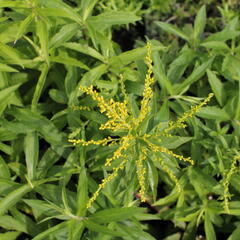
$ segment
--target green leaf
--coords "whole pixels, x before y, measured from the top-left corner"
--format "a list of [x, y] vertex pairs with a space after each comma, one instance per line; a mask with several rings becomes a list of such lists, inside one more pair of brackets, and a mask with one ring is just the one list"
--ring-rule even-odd
[[11, 67], [5, 64], [0, 63], [0, 71], [5, 72], [18, 72], [18, 70]]
[[215, 73], [208, 69], [207, 72], [209, 82], [212, 89], [217, 99], [217, 100], [221, 106], [223, 106], [223, 102], [224, 102], [226, 96], [225, 95], [225, 94], [222, 82], [218, 79]]
[[157, 123], [167, 121], [169, 120], [169, 105], [167, 99], [166, 102], [165, 100], [157, 113], [155, 118]]
[[46, 239], [46, 237], [48, 237], [52, 234], [62, 229], [66, 229], [68, 224], [68, 221], [63, 221], [65, 222], [62, 222], [54, 226], [49, 228], [46, 230], [42, 232], [32, 239], [33, 240], [39, 240]]
[[45, 7], [44, 8], [40, 8], [39, 11], [44, 14], [42, 15], [51, 16], [55, 16], [68, 18], [73, 20], [80, 24], [82, 24], [82, 20], [79, 14], [77, 13], [76, 13], [75, 9], [74, 9], [62, 1], [60, 0], [47, 0], [49, 1], [42, 0], [38, 0], [39, 4], [40, 4]]
[[231, 118], [228, 114], [224, 109], [221, 109], [215, 106], [209, 106], [207, 107], [202, 107], [198, 113], [196, 113], [197, 116], [209, 119], [212, 119], [217, 120], [215, 119], [222, 121], [226, 121], [231, 119]]
[[235, 80], [240, 81], [240, 72], [239, 67], [238, 67], [240, 63], [240, 59], [237, 55], [233, 55], [229, 53], [225, 57], [222, 66], [222, 70], [226, 72], [229, 76], [231, 78]]
[[67, 65], [74, 66], [87, 70], [89, 70], [88, 66], [81, 62], [81, 61], [74, 59], [76, 58], [66, 57], [57, 56], [55, 57], [50, 57], [51, 62], [61, 63]]
[[169, 236], [164, 239], [166, 240], [180, 240], [182, 235], [182, 234], [178, 232], [179, 233], [176, 233], [168, 235]]
[[[86, 170], [83, 166], [80, 172], [78, 184], [77, 199], [77, 216], [84, 216], [86, 212], [86, 206], [88, 199], [88, 180], [86, 172]], [[83, 148], [81, 148], [80, 151], [83, 151]], [[81, 157], [83, 157], [82, 155]]]
[[92, 231], [106, 234], [112, 236], [123, 236], [126, 234], [123, 234], [115, 230], [112, 230], [106, 227], [107, 226], [100, 225], [92, 221], [88, 220], [84, 220], [83, 222], [86, 228], [87, 228]]
[[21, 66], [23, 69], [23, 66], [21, 58], [19, 55], [19, 53], [13, 48], [0, 42], [0, 54], [4, 59], [11, 60], [15, 61], [16, 63], [17, 64]]
[[10, 179], [11, 176], [10, 173], [9, 169], [6, 163], [2, 157], [0, 155], [0, 178], [5, 178]]
[[19, 88], [20, 84], [19, 84], [12, 86], [4, 89], [0, 91], [0, 116], [2, 113], [8, 105], [12, 103], [12, 99], [14, 96], [15, 91]]
[[155, 205], [153, 206], [157, 206], [170, 204], [174, 202], [178, 199], [179, 195], [179, 194], [176, 190], [174, 191], [165, 197], [161, 198], [153, 204]]
[[33, 96], [31, 108], [35, 111], [37, 107], [37, 104], [41, 95], [43, 87], [44, 87], [44, 85], [48, 72], [49, 69], [47, 64], [43, 64], [41, 71], [40, 77], [39, 77], [37, 85]]
[[226, 29], [223, 30], [219, 32], [212, 34], [204, 40], [204, 43], [217, 41], [217, 42], [221, 41], [224, 42], [230, 39], [234, 39], [240, 35], [240, 31], [238, 31], [226, 28]]
[[[59, 211], [58, 211], [51, 205], [47, 203], [46, 202], [46, 201], [31, 199], [23, 199], [23, 200], [26, 204], [32, 208], [33, 213], [36, 218], [38, 218], [44, 215], [54, 217], [57, 219], [58, 219], [57, 215], [59, 214]], [[62, 219], [61, 217], [60, 219]]]
[[115, 225], [123, 234], [127, 235], [126, 239], [129, 238], [129, 239], [148, 240], [155, 240], [157, 239], [153, 237], [148, 233], [142, 230], [141, 227], [136, 224], [128, 225], [117, 223]]
[[16, 37], [15, 44], [19, 38], [22, 37], [22, 36], [25, 32], [28, 27], [34, 18], [34, 14], [33, 13], [31, 14], [22, 21], [19, 27], [17, 34], [16, 33]]
[[206, 5], [202, 6], [198, 12], [194, 22], [194, 40], [199, 40], [199, 39], [203, 33], [206, 23], [206, 6], [204, 6]]
[[58, 47], [69, 40], [76, 34], [79, 29], [79, 25], [76, 23], [72, 23], [70, 24], [65, 24], [50, 40], [49, 44], [49, 48], [53, 48], [53, 49]]
[[184, 144], [192, 140], [192, 137], [187, 137], [171, 136], [173, 137], [168, 138], [170, 137], [163, 137], [162, 140], [161, 146], [163, 146], [169, 149], [175, 149], [182, 145], [183, 144]]
[[160, 220], [160, 217], [156, 214], [141, 213], [137, 213], [139, 214], [134, 215], [135, 218], [140, 221], [144, 221], [155, 220]]
[[31, 132], [33, 133], [28, 133], [25, 138], [24, 143], [25, 157], [26, 161], [28, 178], [31, 180], [34, 180], [32, 179], [36, 178], [36, 168], [38, 161], [38, 159], [39, 145], [37, 132]]
[[187, 91], [192, 84], [197, 81], [205, 74], [206, 70], [210, 67], [212, 63], [214, 58], [210, 58], [207, 62], [202, 63], [200, 66], [196, 67], [188, 78], [183, 81], [180, 85], [176, 87], [176, 90], [175, 90], [177, 94], [181, 93], [182, 94]]
[[16, 0], [13, 1], [1, 0], [0, 5], [0, 7], [5, 8], [5, 7], [12, 8], [29, 8], [30, 6], [26, 3], [22, 1]]
[[[132, 93], [139, 96], [143, 96], [142, 95], [144, 89], [144, 85], [138, 82], [128, 81], [128, 80], [124, 82], [126, 83], [124, 83], [126, 88], [130, 94]], [[115, 83], [115, 85], [114, 88], [116, 85]]]
[[106, 29], [107, 28], [109, 28], [114, 25], [126, 24], [133, 23], [137, 21], [141, 20], [141, 18], [137, 16], [132, 12], [122, 11], [107, 11], [105, 12], [100, 14], [96, 16], [92, 16], [87, 19], [87, 23], [88, 21], [93, 27], [99, 31], [102, 31]]
[[196, 223], [196, 219], [195, 219], [191, 221], [187, 226], [184, 232], [183, 239], [181, 240], [190, 240], [194, 239], [194, 238], [196, 235], [197, 228]]
[[152, 161], [148, 161], [147, 163], [148, 167], [148, 173], [149, 183], [152, 193], [154, 202], [156, 200], [157, 194], [158, 183], [159, 183], [158, 171], [154, 165]]
[[171, 63], [167, 72], [167, 76], [172, 83], [178, 83], [181, 78], [186, 70], [186, 69], [193, 61], [196, 54], [195, 53], [192, 49], [186, 48], [187, 49], [183, 49], [179, 55], [177, 56], [176, 57], [172, 63]]
[[[61, 189], [58, 185], [50, 184], [44, 184], [40, 186], [37, 186], [34, 190], [50, 201], [59, 206], [60, 205], [61, 207], [63, 203], [62, 200], [62, 193]], [[69, 206], [71, 209], [75, 209], [76, 205], [76, 193], [68, 190], [67, 188], [66, 191], [67, 193]]]
[[17, 188], [21, 185], [17, 183], [5, 178], [0, 178], [0, 185], [1, 197], [4, 196], [5, 196], [12, 192], [12, 191], [17, 189]]
[[200, 198], [205, 199], [206, 199], [208, 193], [213, 192], [218, 193], [216, 194], [221, 194], [221, 191], [215, 190], [215, 188], [213, 187], [217, 186], [218, 183], [214, 178], [207, 174], [202, 171], [201, 168], [197, 167], [189, 167], [188, 172], [190, 182], [194, 187]]
[[4, 228], [8, 230], [14, 230], [23, 232], [27, 233], [28, 232], [27, 230], [27, 226], [23, 223], [22, 223], [12, 217], [13, 216], [6, 215], [2, 216], [0, 216], [0, 227]]
[[38, 19], [36, 26], [36, 32], [39, 39], [40, 44], [41, 48], [41, 56], [46, 62], [49, 67], [50, 63], [49, 61], [48, 44], [48, 28], [46, 23], [44, 19]]
[[90, 56], [99, 60], [103, 62], [105, 62], [105, 60], [103, 56], [98, 52], [94, 49], [90, 47], [87, 45], [80, 44], [78, 43], [70, 42], [68, 43], [64, 43], [63, 46], [70, 49], [77, 51]]
[[109, 65], [103, 64], [100, 65], [96, 67], [91, 69], [91, 70], [84, 74], [81, 80], [77, 86], [75, 92], [76, 96], [79, 96], [81, 91], [79, 89], [80, 86], [88, 86], [92, 84], [95, 84], [95, 80], [96, 82], [101, 76], [107, 72], [108, 66]]
[[189, 42], [190, 42], [190, 40], [188, 36], [183, 32], [179, 29], [171, 24], [163, 22], [158, 21], [154, 22], [161, 28], [165, 31], [172, 34], [176, 35], [185, 40]]
[[83, 0], [85, 1], [81, 1], [80, 10], [81, 8], [81, 14], [84, 22], [89, 16], [90, 16], [93, 9], [95, 5], [98, 1], [99, 0]]
[[49, 92], [50, 97], [56, 102], [62, 104], [67, 104], [68, 100], [66, 94], [65, 96], [65, 92], [55, 89], [51, 89]]
[[107, 120], [107, 117], [97, 112], [93, 111], [83, 111], [85, 110], [81, 111], [81, 115], [85, 117], [90, 120], [100, 124], [104, 124]]
[[[114, 57], [110, 58], [109, 63], [110, 65], [123, 66], [124, 66], [134, 61], [141, 60], [144, 58], [147, 52], [147, 51], [146, 47], [141, 47], [143, 48], [139, 48], [127, 51], [122, 53], [117, 56], [112, 56]], [[158, 46], [152, 46], [152, 52], [158, 51], [166, 49], [166, 48], [160, 45]]]
[[189, 222], [195, 220], [200, 213], [201, 211], [198, 206], [196, 207], [188, 207], [188, 209], [185, 205], [185, 207], [181, 207], [177, 209], [175, 216], [175, 218], [179, 221]]
[[22, 233], [20, 232], [16, 232], [10, 231], [12, 232], [0, 233], [0, 239], [3, 240], [16, 240], [19, 235]]
[[170, 149], [175, 149], [183, 144], [188, 142], [192, 140], [192, 137], [186, 137], [172, 136], [171, 138], [167, 137], [161, 137], [161, 141], [162, 142], [158, 141], [158, 136], [156, 137], [151, 138], [153, 139], [149, 139], [149, 141], [156, 145], [162, 146], [167, 148]]
[[165, 73], [163, 64], [160, 58], [160, 56], [158, 52], [154, 52], [153, 55], [154, 69], [153, 67], [154, 74], [162, 88], [166, 88], [167, 92], [172, 95], [173, 93], [173, 87], [171, 82], [168, 77], [167, 77]]
[[207, 240], [216, 240], [216, 236], [213, 225], [210, 219], [209, 213], [207, 212], [205, 212], [204, 223], [205, 235], [206, 233]]
[[71, 212], [71, 208], [69, 207], [68, 198], [66, 190], [66, 187], [64, 186], [62, 186], [62, 196], [61, 194], [62, 198], [62, 199], [64, 207], [64, 211], [69, 212]]
[[228, 238], [227, 240], [238, 240], [239, 238], [240, 232], [240, 228], [239, 224], [236, 228]]
[[81, 239], [83, 233], [84, 227], [85, 229], [83, 222], [75, 221], [77, 220], [74, 219], [70, 220], [70, 222], [68, 226], [68, 232], [69, 232], [68, 236], [68, 240], [77, 240]]
[[97, 80], [95, 83], [97, 87], [102, 88], [109, 89], [107, 90], [112, 90], [117, 88], [117, 84], [116, 82], [112, 82], [103, 80]]
[[[35, 131], [40, 132], [41, 136], [48, 142], [54, 145], [60, 144], [59, 145], [63, 144], [63, 136], [52, 122], [46, 118], [37, 113], [31, 111], [27, 109], [14, 108], [13, 112], [12, 113], [22, 124], [28, 126], [27, 130], [30, 130], [30, 132], [34, 130]], [[22, 128], [21, 124], [19, 127]], [[25, 132], [25, 128], [24, 131], [22, 132]]]
[[122, 221], [129, 218], [133, 217], [136, 214], [141, 213], [145, 210], [142, 208], [133, 207], [130, 207], [126, 208], [115, 208], [103, 210], [96, 213], [91, 216], [91, 219], [94, 221], [101, 223], [105, 223], [115, 221]]
[[9, 155], [13, 154], [12, 153], [12, 148], [6, 144], [5, 144], [1, 142], [0, 143], [0, 150], [6, 154]]
[[10, 87], [3, 89], [0, 91], [0, 100], [1, 104], [8, 100], [10, 98], [8, 97], [12, 94], [19, 88], [20, 84], [15, 84], [17, 85], [14, 85]]
[[223, 50], [230, 51], [230, 49], [226, 43], [219, 41], [210, 41], [202, 43], [199, 45], [202, 46], [206, 48], [210, 48], [216, 50]]
[[30, 185], [26, 184], [25, 184], [10, 193], [5, 197], [0, 200], [0, 215], [2, 215], [10, 208], [14, 206], [17, 202], [21, 201], [22, 197], [29, 192], [32, 191], [32, 187]]
[[0, 21], [1, 23], [7, 21], [8, 19], [8, 17], [0, 17]]

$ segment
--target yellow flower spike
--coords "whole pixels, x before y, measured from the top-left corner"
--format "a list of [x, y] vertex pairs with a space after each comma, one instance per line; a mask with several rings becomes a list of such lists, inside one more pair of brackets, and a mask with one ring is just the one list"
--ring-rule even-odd
[[116, 141], [117, 140], [110, 138], [112, 137], [107, 137], [109, 138], [105, 138], [100, 140], [94, 140], [86, 141], [82, 139], [69, 139], [68, 141], [71, 143], [73, 143], [73, 145], [82, 144], [80, 145], [87, 146], [92, 144], [95, 145], [100, 145], [105, 146], [110, 142], [112, 143]]
[[114, 131], [118, 131], [124, 129], [129, 129], [130, 127], [126, 120], [128, 118], [129, 114], [126, 102], [123, 103], [119, 102], [115, 102], [112, 98], [108, 101], [103, 98], [103, 96], [100, 96], [98, 92], [95, 90], [93, 90], [93, 86], [88, 87], [88, 88], [80, 86], [80, 90], [92, 96], [92, 97], [98, 104], [99, 109], [100, 107], [100, 112], [105, 114], [109, 119], [106, 123], [101, 125], [100, 130], [109, 129]]
[[146, 158], [146, 149], [144, 148], [142, 149], [141, 150], [140, 156], [139, 158], [136, 162], [137, 170], [138, 179], [140, 187], [140, 196], [141, 202], [145, 202], [146, 200], [146, 193], [145, 182], [145, 178], [146, 170], [143, 164], [143, 162]]
[[229, 186], [231, 178], [236, 171], [238, 170], [237, 165], [237, 161], [240, 160], [240, 155], [234, 157], [232, 162], [231, 165], [230, 169], [227, 173], [226, 176], [223, 181], [224, 194], [223, 195], [223, 206], [226, 213], [230, 214], [229, 205], [229, 199], [231, 199], [231, 194], [229, 192]]
[[190, 110], [186, 112], [180, 117], [178, 118], [176, 122], [170, 121], [169, 123], [169, 127], [164, 130], [165, 135], [166, 134], [170, 131], [176, 128], [185, 128], [186, 126], [185, 121], [190, 118], [196, 113], [205, 105], [207, 104], [214, 95], [213, 93], [210, 93], [206, 99], [199, 104], [195, 106], [192, 106]]
[[99, 184], [98, 188], [93, 195], [89, 200], [86, 207], [89, 208], [91, 207], [93, 203], [96, 199], [98, 196], [100, 192], [105, 186], [105, 185], [113, 179], [118, 175], [118, 171], [123, 169], [127, 161], [125, 158], [120, 164], [118, 167], [114, 168], [113, 167], [113, 172], [106, 178], [103, 179], [101, 184]]
[[70, 108], [74, 110], [78, 110], [91, 111], [91, 108], [87, 106], [78, 106], [72, 105]]
[[162, 158], [160, 158], [158, 159], [163, 170], [163, 171], [167, 173], [170, 178], [176, 185], [178, 192], [181, 192], [182, 190], [182, 188], [177, 178], [174, 174], [165, 163]]
[[145, 81], [143, 94], [143, 98], [141, 102], [141, 108], [139, 116], [136, 121], [136, 125], [137, 124], [141, 123], [146, 116], [149, 112], [150, 110], [149, 103], [153, 95], [152, 89], [151, 86], [154, 82], [154, 78], [152, 77], [153, 71], [152, 72], [153, 65], [152, 67], [151, 50], [151, 44], [149, 41], [147, 44], [147, 53], [146, 60], [148, 68], [148, 71], [146, 75]]
[[123, 153], [122, 152], [128, 148], [130, 144], [129, 143], [130, 139], [131, 141], [131, 137], [129, 136], [125, 136], [124, 138], [123, 136], [120, 142], [120, 147], [114, 152], [112, 157], [111, 158], [107, 158], [105, 165], [106, 166], [110, 166], [113, 160], [117, 159], [118, 158], [123, 156]]
[[164, 147], [158, 146], [155, 145], [148, 142], [149, 146], [153, 152], [160, 152], [165, 153], [178, 159], [183, 161], [191, 163], [193, 166], [194, 164], [194, 162], [190, 157], [186, 158], [181, 155], [176, 154], [170, 150]]
[[167, 153], [167, 154], [172, 156], [182, 161], [188, 162], [192, 164], [193, 166], [194, 164], [194, 162], [190, 157], [186, 158], [181, 155], [176, 154], [170, 150], [166, 148], [162, 147], [159, 147], [159, 151], [163, 153]]

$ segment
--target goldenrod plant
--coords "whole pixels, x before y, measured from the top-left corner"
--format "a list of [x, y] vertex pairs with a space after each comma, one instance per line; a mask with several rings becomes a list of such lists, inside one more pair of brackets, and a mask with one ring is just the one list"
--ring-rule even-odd
[[[152, 240], [163, 239], [186, 240], [201, 239], [214, 240], [219, 239], [238, 240], [240, 228], [240, 174], [239, 170], [240, 122], [240, 60], [239, 1], [213, 0], [189, 1], [157, 0], [0, 0], [0, 240], [137, 240]], [[146, 46], [145, 39], [150, 39]]]
[[[86, 141], [82, 139], [69, 139], [69, 141], [75, 145], [79, 144], [86, 146], [92, 144], [105, 146], [115, 144], [119, 146], [113, 154], [113, 156], [106, 158], [105, 167], [111, 166], [114, 160], [120, 160], [120, 164], [116, 167], [113, 168], [113, 172], [109, 174], [107, 178], [103, 179], [97, 190], [90, 199], [87, 204], [87, 208], [91, 207], [93, 202], [95, 201], [100, 192], [110, 180], [117, 176], [118, 172], [124, 168], [128, 161], [135, 161], [137, 175], [140, 187], [140, 198], [142, 202], [146, 202], [146, 188], [145, 184], [146, 180], [146, 161], [151, 158], [155, 161], [159, 161], [164, 171], [168, 174], [172, 181], [176, 184], [178, 191], [181, 191], [181, 186], [177, 178], [171, 170], [159, 156], [157, 153], [162, 153], [167, 154], [179, 160], [187, 162], [193, 165], [194, 161], [189, 157], [184, 157], [175, 153], [161, 145], [161, 136], [171, 137], [170, 132], [177, 128], [185, 128], [186, 126], [185, 122], [201, 109], [201, 107], [205, 105], [209, 102], [213, 95], [210, 93], [208, 97], [198, 105], [194, 106], [175, 121], [170, 121], [168, 127], [161, 131], [159, 131], [159, 126], [156, 126], [156, 131], [149, 132], [143, 132], [142, 129], [144, 127], [142, 123], [148, 117], [151, 112], [151, 100], [153, 96], [152, 85], [154, 84], [153, 69], [151, 53], [151, 43], [147, 42], [147, 52], [146, 61], [148, 68], [145, 80], [142, 100], [140, 110], [138, 117], [134, 117], [131, 111], [125, 90], [123, 90], [125, 100], [122, 102], [116, 102], [114, 99], [106, 100], [92, 85], [88, 87], [80, 87], [81, 91], [90, 95], [97, 103], [101, 113], [105, 113], [108, 118], [108, 121], [101, 125], [99, 130], [110, 129], [113, 133], [118, 132], [124, 132], [124, 135], [117, 138], [108, 137], [97, 141], [93, 140]], [[136, 158], [128, 155], [129, 149], [134, 149], [134, 151], [138, 153]]]

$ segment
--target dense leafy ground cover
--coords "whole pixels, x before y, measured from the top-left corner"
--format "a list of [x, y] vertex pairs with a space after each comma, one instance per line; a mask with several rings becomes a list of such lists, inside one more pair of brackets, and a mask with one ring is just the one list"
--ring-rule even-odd
[[51, 0], [0, 1], [0, 7], [0, 210], [0, 240], [24, 239], [75, 240], [83, 239], [96, 240], [145, 240], [161, 239], [169, 240], [218, 239], [239, 240], [240, 197], [239, 149], [240, 135], [240, 29], [237, 9], [239, 1], [203, 1], [147, 0], [143, 1], [133, 0], [79, 0], [71, 1]]

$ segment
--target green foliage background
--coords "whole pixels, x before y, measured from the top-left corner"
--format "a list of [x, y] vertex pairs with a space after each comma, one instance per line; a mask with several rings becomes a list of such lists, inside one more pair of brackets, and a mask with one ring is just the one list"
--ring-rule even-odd
[[[237, 163], [229, 182], [230, 200], [223, 183], [230, 170], [234, 156], [239, 156], [240, 126], [240, 59], [238, 1], [158, 1], [90, 0], [63, 1], [59, 0], [45, 0], [10, 1], [0, 0], [0, 192], [0, 240], [26, 239], [77, 240], [81, 239], [98, 240], [122, 239], [127, 240], [140, 239], [144, 240], [163, 239], [169, 240], [216, 239], [237, 240], [240, 232], [239, 218], [240, 212], [240, 177]], [[216, 95], [209, 105], [202, 108], [196, 116], [188, 120], [188, 128], [176, 131], [178, 137], [164, 144], [175, 152], [192, 158], [196, 163], [193, 167], [187, 164], [180, 164], [170, 157], [165, 159], [170, 169], [177, 175], [184, 190], [178, 194], [174, 184], [159, 165], [153, 166], [149, 164], [147, 203], [141, 205], [137, 195], [138, 185], [135, 174], [121, 174], [107, 185], [91, 208], [87, 211], [86, 203], [101, 181], [112, 170], [104, 167], [104, 160], [114, 152], [114, 148], [96, 146], [74, 147], [68, 141], [68, 136], [72, 133], [81, 138], [98, 140], [110, 134], [97, 129], [107, 118], [99, 112], [94, 101], [79, 90], [79, 86], [93, 85], [109, 98], [121, 99], [119, 75], [123, 74], [124, 84], [132, 106], [137, 112], [141, 100], [147, 68], [144, 62], [146, 38], [152, 43], [155, 82], [152, 106], [154, 117], [151, 124], [161, 121], [165, 124], [181, 115], [212, 92]], [[124, 52], [118, 34], [122, 31], [133, 32], [134, 42], [132, 49]], [[224, 208], [223, 199], [229, 198], [229, 213]], [[145, 31], [145, 37], [137, 34], [139, 24]], [[81, 106], [91, 107], [91, 111], [82, 110]]]

